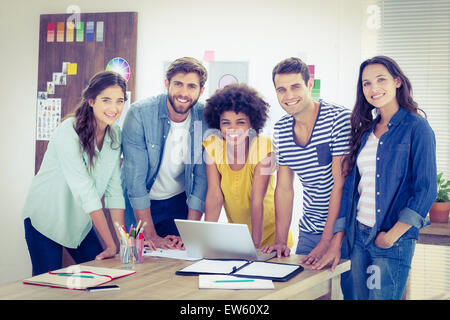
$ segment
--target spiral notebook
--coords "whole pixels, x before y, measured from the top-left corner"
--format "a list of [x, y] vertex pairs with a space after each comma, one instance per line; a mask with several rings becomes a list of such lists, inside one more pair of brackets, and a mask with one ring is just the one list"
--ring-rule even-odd
[[25, 284], [47, 286], [57, 288], [61, 288], [77, 290], [85, 290], [89, 287], [99, 286], [115, 279], [127, 276], [136, 273], [132, 270], [127, 270], [95, 267], [80, 265], [73, 265], [68, 267], [45, 273], [23, 280], [24, 285]]

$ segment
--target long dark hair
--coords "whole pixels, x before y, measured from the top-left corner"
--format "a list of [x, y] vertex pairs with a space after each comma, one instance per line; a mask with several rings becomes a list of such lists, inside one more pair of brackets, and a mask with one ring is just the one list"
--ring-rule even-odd
[[356, 101], [351, 116], [351, 126], [350, 151], [345, 157], [342, 164], [343, 171], [345, 176], [349, 174], [356, 160], [356, 153], [358, 152], [364, 133], [370, 129], [375, 119], [372, 112], [375, 108], [366, 99], [363, 92], [362, 81], [362, 73], [366, 66], [376, 64], [381, 64], [387, 69], [394, 79], [400, 79], [401, 83], [400, 87], [396, 89], [396, 98], [399, 106], [404, 108], [409, 112], [419, 115], [418, 111], [421, 111], [426, 118], [426, 113], [418, 107], [418, 104], [413, 100], [411, 83], [395, 61], [391, 58], [386, 56], [376, 56], [366, 60], [360, 65], [359, 74], [357, 85], [357, 90]]
[[[126, 100], [126, 82], [120, 74], [110, 71], [102, 71], [97, 73], [90, 79], [87, 87], [82, 91], [81, 100], [73, 112], [64, 118], [75, 117], [75, 121], [74, 128], [79, 137], [82, 148], [89, 156], [89, 162], [91, 169], [94, 165], [94, 160], [96, 156], [95, 149], [95, 139], [97, 126], [94, 114], [93, 109], [89, 104], [90, 99], [95, 100], [100, 93], [108, 87], [117, 85], [123, 90], [124, 96], [124, 100]], [[116, 138], [113, 129], [112, 131], [108, 125], [105, 130], [111, 138], [111, 148], [115, 149], [120, 148], [120, 145]]]

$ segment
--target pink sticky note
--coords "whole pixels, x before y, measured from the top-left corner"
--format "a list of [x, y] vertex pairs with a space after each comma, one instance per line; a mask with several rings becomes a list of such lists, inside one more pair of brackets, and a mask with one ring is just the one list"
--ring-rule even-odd
[[214, 61], [214, 50], [205, 50], [204, 54], [203, 61], [207, 62], [211, 62]]
[[49, 22], [47, 26], [47, 42], [54, 42], [55, 28], [55, 23], [53, 22]]

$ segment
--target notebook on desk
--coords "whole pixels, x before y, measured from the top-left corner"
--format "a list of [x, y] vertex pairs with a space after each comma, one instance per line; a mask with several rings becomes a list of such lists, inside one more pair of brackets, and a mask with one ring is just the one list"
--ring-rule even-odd
[[240, 278], [260, 279], [285, 282], [289, 280], [305, 269], [300, 265], [282, 263], [262, 261], [233, 260], [229, 259], [223, 260], [217, 259], [203, 259], [176, 271], [176, 275], [191, 276], [207, 274], [214, 275], [223, 275], [232, 276]]
[[98, 286], [106, 283], [118, 278], [124, 277], [136, 273], [132, 270], [127, 270], [97, 267], [81, 265], [73, 265], [68, 267], [45, 273], [23, 280], [24, 284], [36, 285], [77, 290], [85, 290], [90, 287]]
[[188, 256], [195, 258], [222, 259], [239, 259], [265, 261], [277, 256], [275, 250], [269, 254], [262, 253], [260, 250], [255, 248], [247, 225], [243, 224], [224, 223], [188, 220], [175, 219], [176, 225], [187, 252]]

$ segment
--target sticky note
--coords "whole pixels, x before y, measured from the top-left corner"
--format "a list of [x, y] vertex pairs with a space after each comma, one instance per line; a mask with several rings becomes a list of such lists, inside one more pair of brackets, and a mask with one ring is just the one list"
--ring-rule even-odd
[[84, 40], [84, 22], [77, 22], [76, 27], [76, 41], [79, 42], [83, 42]]
[[102, 42], [103, 40], [104, 22], [102, 21], [98, 21], [96, 25], [96, 41], [98, 42]]
[[76, 75], [77, 73], [77, 63], [69, 63], [68, 65], [67, 74], [70, 75]]
[[205, 50], [204, 54], [203, 61], [208, 62], [212, 62], [214, 61], [214, 57], [215, 53], [214, 50]]
[[74, 40], [74, 23], [72, 22], [67, 22], [66, 30], [66, 42], [73, 42]]
[[94, 40], [94, 23], [93, 21], [90, 21], [86, 22], [86, 41], [89, 42], [93, 42]]
[[316, 79], [314, 80], [314, 84], [313, 88], [316, 89], [320, 89], [320, 79]]
[[55, 23], [53, 22], [49, 22], [47, 28], [47, 42], [54, 42], [55, 28]]
[[65, 24], [64, 22], [58, 22], [57, 25], [56, 41], [59, 42], [64, 42], [64, 38]]

